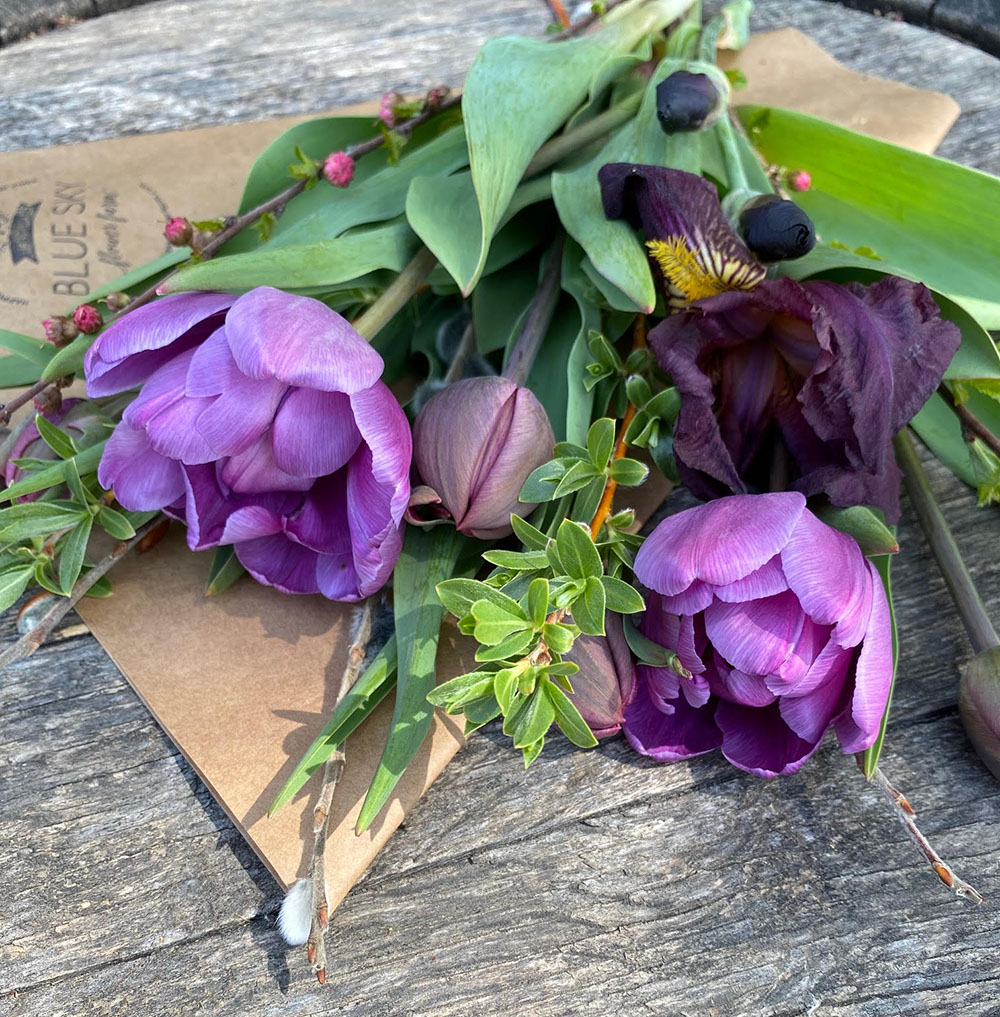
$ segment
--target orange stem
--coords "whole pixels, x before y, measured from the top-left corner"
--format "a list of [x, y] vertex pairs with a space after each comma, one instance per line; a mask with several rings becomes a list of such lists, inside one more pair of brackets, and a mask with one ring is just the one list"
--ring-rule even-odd
[[[609, 478], [606, 484], [601, 500], [590, 525], [591, 538], [596, 542], [599, 533], [610, 513], [617, 484], [614, 480]], [[625, 454], [626, 448], [625, 435], [636, 413], [636, 407], [629, 402], [626, 408], [613, 456], [612, 461], [622, 458]], [[635, 320], [632, 351], [646, 347], [646, 316], [640, 313]]]
[[568, 28], [570, 25], [570, 19], [563, 5], [560, 0], [548, 0], [549, 6], [554, 17], [563, 28]]

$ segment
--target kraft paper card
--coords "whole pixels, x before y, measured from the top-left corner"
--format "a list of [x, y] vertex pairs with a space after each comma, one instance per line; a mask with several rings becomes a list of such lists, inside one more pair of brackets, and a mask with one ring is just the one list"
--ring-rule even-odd
[[[316, 597], [288, 597], [245, 580], [217, 599], [202, 596], [210, 555], [189, 553], [178, 525], [165, 541], [146, 554], [125, 559], [112, 574], [116, 593], [109, 600], [83, 601], [79, 612], [165, 730], [279, 882], [286, 886], [305, 870], [311, 841], [312, 786], [272, 818], [265, 818], [269, 803], [328, 716], [339, 695], [351, 609]], [[163, 252], [163, 220], [175, 214], [209, 218], [235, 210], [244, 178], [259, 151], [303, 116], [265, 122], [98, 142], [57, 149], [0, 154], [0, 326], [34, 335], [42, 318], [75, 305], [97, 286]], [[793, 107], [922, 151], [932, 151], [957, 116], [958, 106], [948, 97], [848, 71], [798, 31], [786, 30], [753, 38], [745, 51], [724, 56], [725, 65], [742, 69], [749, 83], [736, 100]], [[438, 713], [432, 734], [383, 815], [362, 838], [352, 830], [368, 783], [378, 762], [391, 714], [391, 702], [385, 701], [367, 725], [350, 737], [346, 770], [334, 800], [328, 851], [331, 908], [345, 895], [420, 796], [462, 745], [460, 721]], [[439, 677], [446, 678], [471, 668], [472, 647], [446, 624], [438, 658]], [[651, 514], [662, 489], [632, 499], [642, 518]], [[205, 152], [213, 152], [212, 172], [184, 174], [176, 168], [203, 164]]]

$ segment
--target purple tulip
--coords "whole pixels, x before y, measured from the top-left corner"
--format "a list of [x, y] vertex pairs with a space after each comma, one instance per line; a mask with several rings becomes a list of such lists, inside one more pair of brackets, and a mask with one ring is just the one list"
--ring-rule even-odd
[[510, 514], [528, 515], [535, 506], [520, 503], [517, 496], [529, 474], [552, 457], [555, 438], [544, 408], [532, 392], [503, 377], [475, 377], [453, 383], [434, 395], [418, 413], [413, 429], [414, 459], [423, 482], [435, 492], [461, 532], [482, 539], [495, 539], [511, 534]]
[[640, 628], [645, 636], [676, 652], [690, 679], [666, 669], [639, 665], [639, 694], [626, 712], [624, 731], [636, 751], [668, 762], [719, 749], [731, 763], [763, 778], [793, 773], [811, 756], [832, 724], [845, 753], [859, 752], [875, 742], [888, 698], [893, 667], [890, 613], [880, 577], [852, 539], [821, 522], [805, 506], [805, 497], [796, 492], [724, 497], [666, 518], [649, 536], [635, 558], [635, 576], [651, 590]]
[[390, 576], [401, 547], [401, 520], [408, 500], [411, 439], [404, 413], [380, 378], [384, 362], [341, 316], [318, 301], [261, 286], [239, 297], [217, 293], [181, 293], [135, 310], [101, 334], [85, 358], [88, 394], [99, 397], [142, 385], [107, 445], [97, 476], [127, 509], [162, 509], [188, 523], [188, 545], [195, 550], [231, 543], [244, 567], [258, 580], [289, 593], [320, 593], [334, 600], [355, 601], [376, 592]]
[[580, 635], [574, 642], [572, 648], [564, 659], [577, 664], [580, 670], [570, 678], [573, 688], [572, 700], [596, 738], [603, 738], [617, 733], [621, 728], [627, 708], [636, 695], [636, 668], [624, 636], [621, 615], [608, 613], [605, 619], [606, 636]]
[[682, 396], [673, 446], [681, 479], [696, 497], [790, 488], [808, 495], [824, 493], [837, 506], [869, 504], [882, 508], [892, 522], [898, 517], [899, 476], [890, 441], [932, 394], [960, 343], [960, 329], [943, 319], [928, 289], [891, 275], [869, 286], [818, 281], [801, 284], [787, 278], [766, 280], [764, 270], [726, 221], [712, 185], [698, 176], [658, 167], [610, 164], [600, 174], [607, 215], [643, 224], [650, 254], [664, 280], [672, 305], [683, 310], [663, 320], [649, 335], [650, 346]]

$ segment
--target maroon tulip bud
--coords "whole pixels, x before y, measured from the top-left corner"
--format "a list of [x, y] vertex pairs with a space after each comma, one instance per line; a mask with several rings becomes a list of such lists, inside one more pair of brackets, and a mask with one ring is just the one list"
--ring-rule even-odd
[[343, 188], [348, 186], [353, 178], [355, 166], [353, 158], [343, 150], [329, 154], [324, 162], [322, 171], [324, 179], [333, 186]]
[[174, 217], [167, 222], [164, 231], [164, 236], [171, 245], [177, 247], [186, 246], [190, 244], [193, 234], [193, 229], [191, 224], [186, 218], [180, 217]]
[[513, 511], [525, 516], [535, 507], [518, 502], [519, 491], [530, 473], [553, 455], [554, 435], [545, 411], [533, 393], [503, 377], [474, 377], [454, 383], [432, 397], [418, 413], [413, 428], [414, 460], [423, 482], [434, 490], [462, 533], [485, 540], [508, 536], [512, 531], [509, 520]]
[[1000, 647], [992, 647], [977, 654], [962, 672], [959, 690], [959, 711], [967, 734], [981, 760], [996, 778], [1000, 780]]
[[616, 734], [623, 722], [625, 709], [631, 702], [636, 693], [636, 674], [635, 665], [624, 637], [621, 615], [609, 613], [605, 617], [606, 637], [583, 635], [576, 639], [571, 650], [564, 658], [577, 664], [581, 670], [570, 678], [574, 691], [571, 698], [595, 736], [601, 738]]
[[56, 346], [61, 347], [68, 345], [79, 334], [79, 330], [73, 320], [65, 316], [58, 315], [45, 319], [42, 323], [46, 340]]
[[93, 304], [82, 304], [75, 309], [73, 317], [74, 323], [81, 332], [88, 334], [93, 334], [99, 331], [103, 325], [103, 320], [99, 311]]
[[130, 303], [132, 298], [127, 294], [120, 291], [114, 291], [107, 294], [104, 301], [109, 311], [115, 313], [123, 309]]

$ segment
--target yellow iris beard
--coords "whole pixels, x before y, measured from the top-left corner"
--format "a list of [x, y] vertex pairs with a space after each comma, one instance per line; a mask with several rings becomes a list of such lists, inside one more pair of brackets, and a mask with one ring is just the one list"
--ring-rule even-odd
[[722, 293], [732, 289], [752, 288], [752, 286], [741, 285], [733, 278], [739, 274], [731, 270], [740, 266], [729, 266], [729, 271], [724, 273], [731, 277], [729, 281], [707, 269], [689, 247], [684, 237], [676, 236], [661, 240], [647, 241], [646, 245], [668, 282], [685, 297], [688, 302]]

